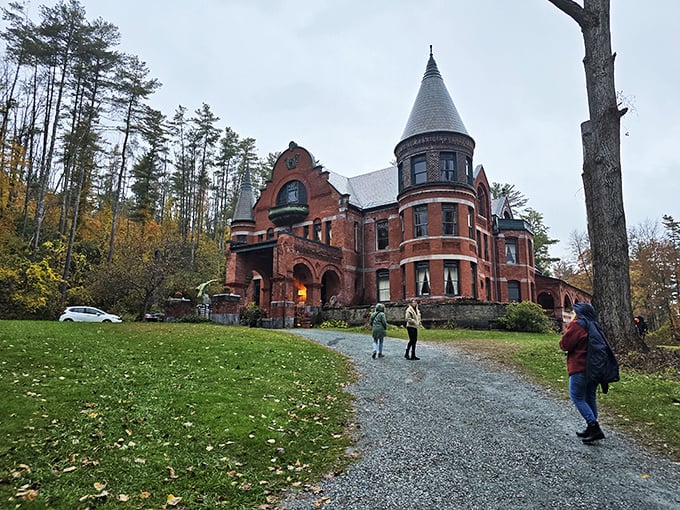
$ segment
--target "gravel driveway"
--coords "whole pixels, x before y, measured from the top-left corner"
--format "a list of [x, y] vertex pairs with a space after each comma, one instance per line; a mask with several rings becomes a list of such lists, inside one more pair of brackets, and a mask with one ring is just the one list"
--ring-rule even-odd
[[339, 476], [319, 483], [320, 491], [298, 493], [284, 503], [288, 510], [313, 508], [378, 510], [457, 509], [680, 509], [680, 466], [642, 450], [609, 428], [606, 419], [601, 423], [608, 438], [592, 446], [583, 445], [573, 432], [584, 425], [571, 403], [506, 371], [449, 346], [418, 342], [419, 361], [404, 360], [406, 340], [385, 339], [385, 358], [372, 360], [370, 336], [316, 329], [302, 329], [293, 333], [319, 342], [347, 355], [355, 364], [360, 379], [350, 389], [356, 396], [360, 460]]

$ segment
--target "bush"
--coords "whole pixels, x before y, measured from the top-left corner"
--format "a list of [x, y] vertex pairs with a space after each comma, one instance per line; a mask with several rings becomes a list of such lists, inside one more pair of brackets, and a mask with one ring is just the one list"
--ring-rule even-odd
[[245, 308], [240, 311], [239, 322], [242, 325], [252, 327], [256, 327], [261, 324], [261, 320], [264, 315], [261, 309], [253, 302], [249, 302], [246, 308]]
[[527, 301], [516, 303], [511, 303], [507, 306], [505, 314], [499, 318], [499, 322], [508, 330], [515, 331], [545, 333], [552, 331], [552, 323], [549, 317], [546, 316], [542, 308], [539, 304]]
[[344, 321], [340, 320], [327, 320], [322, 323], [319, 327], [323, 329], [346, 329], [350, 326]]

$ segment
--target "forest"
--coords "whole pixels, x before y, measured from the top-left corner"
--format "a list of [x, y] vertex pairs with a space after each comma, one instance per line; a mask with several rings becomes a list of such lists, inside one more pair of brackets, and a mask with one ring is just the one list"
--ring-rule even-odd
[[117, 27], [101, 19], [89, 20], [78, 0], [61, 1], [53, 7], [40, 6], [38, 19], [29, 18], [25, 3], [13, 2], [2, 9], [0, 96], [0, 316], [4, 318], [55, 318], [67, 304], [91, 303], [133, 318], [159, 306], [165, 296], [191, 296], [198, 284], [212, 279], [223, 280], [224, 248], [229, 236], [229, 223], [243, 171], [248, 166], [256, 189], [262, 185], [277, 155], [258, 158], [255, 139], [242, 136], [221, 121], [204, 102], [193, 112], [181, 104], [170, 115], [149, 107], [148, 100], [161, 85], [140, 57], [117, 51], [121, 36]]
[[[119, 52], [120, 34], [117, 27], [101, 18], [90, 20], [79, 0], [62, 0], [52, 7], [41, 6], [32, 19], [24, 2], [12, 2], [2, 8], [0, 74], [0, 318], [54, 319], [69, 304], [93, 304], [131, 320], [160, 309], [166, 297], [195, 297], [198, 284], [212, 280], [223, 281], [225, 244], [229, 239], [229, 225], [243, 173], [248, 167], [256, 190], [265, 184], [278, 153], [259, 158], [255, 139], [242, 135], [224, 123], [205, 102], [192, 109], [179, 104], [173, 113], [154, 110], [148, 101], [162, 85], [139, 56]], [[632, 297], [634, 313], [644, 315], [655, 333], [664, 341], [680, 340], [680, 223], [668, 214], [659, 219], [629, 228]], [[513, 205], [534, 230], [537, 269], [589, 292], [593, 287], [588, 235], [574, 231], [569, 242], [572, 257], [568, 261], [551, 258], [548, 249], [558, 240], [550, 239], [541, 214], [525, 206], [522, 195], [509, 186], [494, 185], [517, 202]], [[210, 294], [223, 290], [219, 283], [212, 283]]]

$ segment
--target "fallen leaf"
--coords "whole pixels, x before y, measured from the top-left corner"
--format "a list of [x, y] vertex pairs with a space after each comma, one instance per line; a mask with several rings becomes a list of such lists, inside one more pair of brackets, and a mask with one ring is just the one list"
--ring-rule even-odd
[[650, 475], [648, 474], [644, 474], [644, 473], [639, 476], [644, 479], [650, 478]]
[[97, 491], [101, 491], [106, 487], [106, 483], [102, 483], [96, 482], [93, 485], [93, 486]]
[[170, 494], [167, 497], [167, 504], [170, 506], [175, 506], [183, 499], [180, 497], [175, 497], [174, 495]]
[[140, 498], [143, 499], [147, 499], [149, 498], [151, 494], [147, 491], [144, 491], [140, 493]]
[[119, 494], [117, 498], [119, 502], [128, 502], [130, 498], [129, 497], [128, 495], [124, 494]]
[[169, 476], [171, 479], [175, 479], [178, 478], [175, 473], [174, 469], [170, 466], [167, 466], [167, 468], [169, 472]]

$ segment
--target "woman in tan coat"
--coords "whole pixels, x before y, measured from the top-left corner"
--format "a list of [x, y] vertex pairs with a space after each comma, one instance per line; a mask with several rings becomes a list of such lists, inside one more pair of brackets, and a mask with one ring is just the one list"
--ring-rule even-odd
[[409, 341], [407, 345], [405, 356], [406, 359], [415, 360], [421, 359], [416, 356], [416, 347], [418, 332], [418, 328], [421, 327], [421, 314], [419, 309], [417, 300], [413, 299], [407, 308], [405, 314], [406, 326], [409, 338]]

